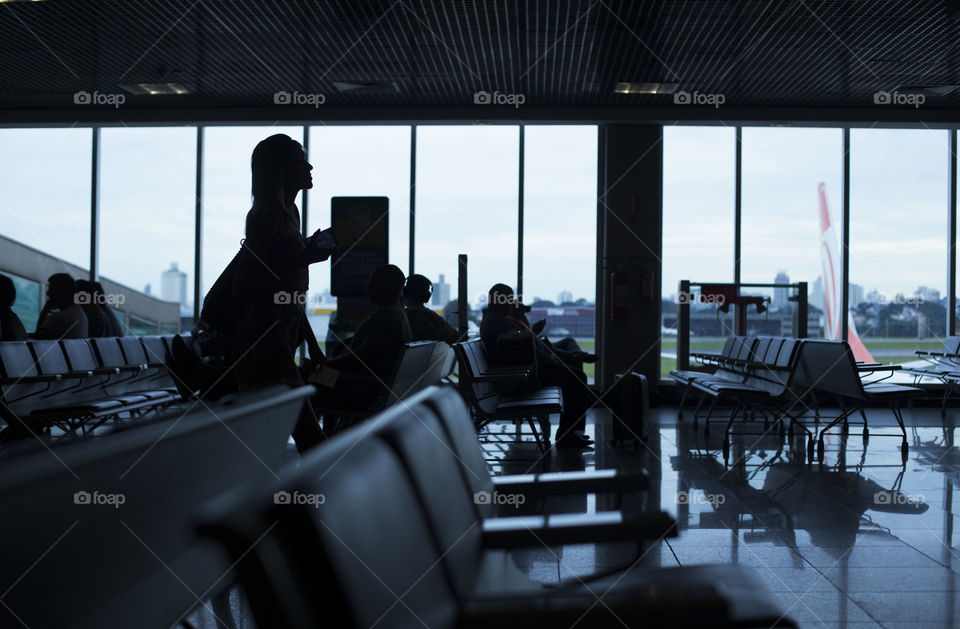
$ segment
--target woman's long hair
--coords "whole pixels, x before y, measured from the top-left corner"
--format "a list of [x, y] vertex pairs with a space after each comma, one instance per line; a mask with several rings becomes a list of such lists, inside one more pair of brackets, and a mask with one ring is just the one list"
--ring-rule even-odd
[[253, 151], [251, 159], [252, 181], [252, 201], [253, 209], [271, 207], [284, 208], [286, 203], [285, 197], [284, 182], [285, 165], [290, 158], [293, 151], [299, 149], [299, 145], [295, 140], [284, 134], [276, 134], [259, 142]]

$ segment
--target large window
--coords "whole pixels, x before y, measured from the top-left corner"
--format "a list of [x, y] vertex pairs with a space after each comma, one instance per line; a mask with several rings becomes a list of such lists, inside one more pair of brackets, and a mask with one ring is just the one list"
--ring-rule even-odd
[[[411, 131], [409, 126], [310, 126], [309, 158], [312, 165], [314, 186], [308, 194], [308, 234], [331, 225], [331, 198], [339, 196], [384, 196], [388, 198], [389, 208], [388, 223], [389, 261], [407, 272], [409, 257], [410, 143]], [[330, 319], [336, 307], [336, 299], [330, 295], [331, 265], [330, 261], [310, 266], [309, 319], [319, 340], [325, 340]]]
[[948, 130], [925, 130], [853, 129], [851, 133], [850, 304], [857, 333], [873, 357], [882, 362], [903, 362], [915, 359], [912, 352], [918, 348], [940, 348], [945, 331], [946, 247], [945, 233], [948, 197]]
[[[745, 127], [742, 132], [742, 230], [741, 279], [743, 283], [782, 284], [807, 283], [808, 303], [807, 332], [812, 338], [825, 336], [827, 313], [835, 314], [837, 305], [825, 303], [830, 300], [839, 303], [839, 293], [832, 288], [839, 281], [842, 250], [842, 129]], [[802, 325], [795, 318], [797, 314], [796, 289], [762, 287], [744, 289], [742, 293], [762, 295], [769, 299], [765, 314], [757, 314], [751, 307], [748, 316], [748, 334], [793, 335]]]
[[[0, 129], [0, 234], [84, 268], [90, 265], [91, 154], [92, 131], [88, 128], [78, 129]], [[63, 272], [71, 273], [70, 269], [64, 268]]]
[[101, 276], [167, 301], [179, 302], [183, 315], [192, 313], [195, 225], [196, 129], [188, 127], [158, 128], [123, 128], [101, 130], [101, 183], [99, 255]]
[[525, 127], [523, 290], [526, 301], [537, 309], [532, 318], [546, 317], [545, 334], [554, 337], [573, 335], [584, 350], [593, 351], [595, 338], [597, 181], [597, 126], [547, 126]]
[[[315, 126], [310, 128], [310, 161], [314, 167], [313, 176], [314, 186], [309, 195], [309, 233], [330, 226], [331, 212], [331, 198], [337, 196], [386, 196], [389, 200], [389, 262], [406, 270], [409, 259], [410, 142], [411, 131], [409, 126], [349, 126], [339, 127]], [[311, 274], [311, 292], [321, 292], [330, 288], [330, 268], [311, 267], [322, 272]]]
[[251, 155], [258, 142], [274, 134], [283, 133], [302, 143], [303, 127], [254, 126], [250, 127], [204, 127], [203, 203], [201, 258], [201, 300], [239, 249], [244, 233], [246, 213], [251, 209]]
[[517, 276], [519, 131], [517, 126], [429, 126], [418, 128], [416, 184], [417, 201], [416, 214], [415, 271], [435, 281], [442, 275], [452, 287], [451, 299], [455, 298], [458, 270], [458, 254], [468, 254], [468, 296], [473, 309], [482, 306], [489, 288], [496, 283], [505, 283], [515, 288]]
[[[678, 282], [685, 279], [695, 282], [732, 282], [734, 265], [735, 151], [736, 136], [734, 128], [721, 126], [713, 127], [666, 126], [663, 131], [663, 196], [662, 319], [661, 374], [665, 375], [676, 366], [678, 296]], [[732, 314], [721, 315], [713, 305], [695, 304], [691, 306], [691, 351], [716, 351], [721, 348], [727, 335], [732, 334]]]

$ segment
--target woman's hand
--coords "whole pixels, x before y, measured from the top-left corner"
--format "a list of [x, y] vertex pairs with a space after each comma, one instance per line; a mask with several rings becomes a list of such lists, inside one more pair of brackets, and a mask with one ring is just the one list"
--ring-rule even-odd
[[336, 249], [336, 245], [330, 243], [330, 241], [321, 237], [322, 232], [319, 230], [307, 239], [306, 245], [308, 262], [312, 263], [326, 261]]

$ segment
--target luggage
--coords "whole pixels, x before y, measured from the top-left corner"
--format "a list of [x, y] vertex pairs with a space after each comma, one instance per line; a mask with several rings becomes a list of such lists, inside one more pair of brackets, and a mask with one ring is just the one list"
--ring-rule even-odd
[[650, 416], [649, 393], [647, 377], [636, 372], [620, 373], [614, 377], [614, 383], [609, 393], [605, 396], [613, 413], [613, 443], [633, 442], [636, 446], [638, 439], [646, 441], [649, 431]]

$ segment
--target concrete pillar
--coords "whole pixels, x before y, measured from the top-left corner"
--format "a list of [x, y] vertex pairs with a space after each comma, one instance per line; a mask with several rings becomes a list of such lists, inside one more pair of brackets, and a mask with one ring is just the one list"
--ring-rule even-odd
[[[652, 390], [659, 379], [661, 323], [662, 193], [662, 126], [650, 124], [608, 124], [601, 127], [599, 149], [598, 241], [600, 254], [597, 279], [600, 297], [598, 308], [598, 344], [601, 360], [598, 372], [599, 384], [604, 390], [612, 385], [614, 374], [628, 370], [646, 374]], [[619, 290], [614, 290], [611, 274], [619, 271]], [[621, 308], [614, 308], [614, 299]]]

